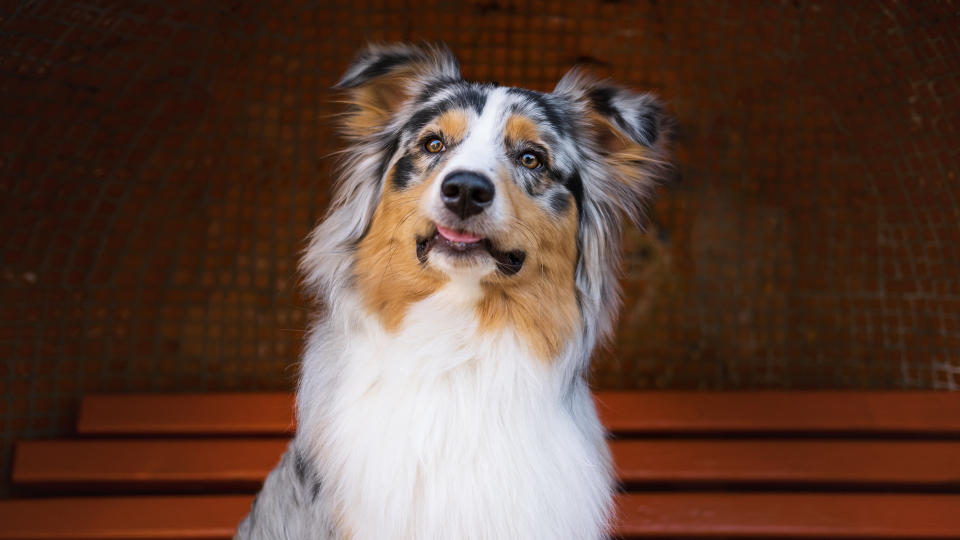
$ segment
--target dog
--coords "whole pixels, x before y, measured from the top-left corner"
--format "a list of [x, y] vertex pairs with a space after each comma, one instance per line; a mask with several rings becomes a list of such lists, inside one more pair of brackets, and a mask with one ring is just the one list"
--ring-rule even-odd
[[598, 539], [609, 534], [615, 483], [610, 455], [586, 380], [592, 350], [611, 335], [619, 302], [620, 240], [624, 216], [637, 223], [664, 171], [668, 123], [658, 99], [591, 77], [574, 67], [550, 93], [463, 80], [456, 58], [442, 45], [369, 45], [356, 58], [336, 86], [350, 105], [342, 120], [347, 145], [337, 191], [325, 219], [312, 232], [300, 266], [306, 289], [318, 299], [321, 312], [308, 331], [296, 399], [297, 431], [281, 461], [269, 475], [236, 539]]

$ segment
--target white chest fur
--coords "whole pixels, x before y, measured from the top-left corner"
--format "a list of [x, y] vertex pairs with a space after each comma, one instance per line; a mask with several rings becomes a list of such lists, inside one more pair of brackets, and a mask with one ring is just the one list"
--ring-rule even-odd
[[522, 539], [602, 538], [610, 503], [609, 457], [585, 386], [564, 381], [553, 365], [532, 356], [512, 332], [479, 333], [470, 306], [470, 292], [450, 286], [411, 307], [404, 325], [397, 333], [387, 333], [368, 316], [328, 321], [308, 346], [298, 401], [300, 412], [299, 442], [309, 449], [324, 481], [323, 499], [353, 539]]

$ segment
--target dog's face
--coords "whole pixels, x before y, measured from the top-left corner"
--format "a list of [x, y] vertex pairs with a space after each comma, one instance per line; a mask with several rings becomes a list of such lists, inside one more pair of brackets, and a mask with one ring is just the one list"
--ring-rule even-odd
[[[391, 329], [401, 324], [407, 307], [452, 281], [474, 291], [480, 325], [500, 326], [509, 324], [533, 337], [534, 348], [547, 356], [555, 355], [586, 316], [603, 314], [584, 313], [585, 295], [609, 296], [606, 274], [615, 273], [621, 209], [635, 214], [650, 185], [649, 174], [656, 160], [662, 120], [660, 107], [652, 98], [586, 79], [574, 72], [563, 79], [554, 94], [462, 81], [455, 59], [443, 49], [398, 46], [370, 48], [355, 61], [338, 86], [347, 90], [352, 106], [344, 126], [354, 145], [348, 149], [348, 176], [363, 175], [350, 190], [366, 186], [370, 191], [352, 257], [352, 274], [366, 305]], [[596, 297], [597, 304], [612, 300]]]
[[521, 273], [530, 273], [530, 269], [559, 264], [573, 269], [576, 232], [575, 198], [581, 187], [569, 170], [564, 171], [561, 164], [570, 162], [556, 126], [550, 124], [545, 111], [529, 98], [531, 93], [458, 81], [432, 90], [430, 98], [412, 105], [417, 109], [401, 130], [402, 144], [385, 179], [385, 191], [416, 191], [417, 199], [383, 196], [381, 205], [400, 205], [410, 215], [415, 234], [408, 242], [419, 263], [438, 270], [449, 277], [490, 284], [522, 279]]

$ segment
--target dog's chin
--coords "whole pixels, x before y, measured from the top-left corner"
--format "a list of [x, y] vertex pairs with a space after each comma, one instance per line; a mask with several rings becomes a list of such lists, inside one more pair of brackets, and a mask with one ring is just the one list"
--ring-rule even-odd
[[468, 274], [486, 274], [493, 271], [506, 276], [513, 276], [522, 269], [526, 256], [523, 250], [506, 250], [499, 248], [493, 240], [461, 230], [449, 229], [440, 225], [435, 225], [430, 233], [416, 238], [416, 255], [421, 264], [434, 263], [447, 273]]

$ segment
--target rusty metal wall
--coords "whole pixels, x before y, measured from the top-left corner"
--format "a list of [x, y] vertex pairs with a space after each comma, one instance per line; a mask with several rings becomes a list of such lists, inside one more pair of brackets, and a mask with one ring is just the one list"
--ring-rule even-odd
[[328, 89], [364, 41], [443, 40], [459, 55], [468, 77], [547, 90], [575, 62], [634, 87], [659, 92], [678, 121], [678, 182], [663, 189], [646, 233], [628, 233], [624, 309], [615, 346], [599, 354], [594, 382], [607, 388], [960, 388], [960, 6], [954, 2], [646, 2], [507, 1], [443, 2], [73, 1], [0, 1], [0, 465], [6, 471], [13, 439], [61, 435], [71, 428], [77, 395], [94, 392], [290, 389], [310, 306], [296, 289], [295, 262], [304, 237], [328, 201], [335, 106]]

